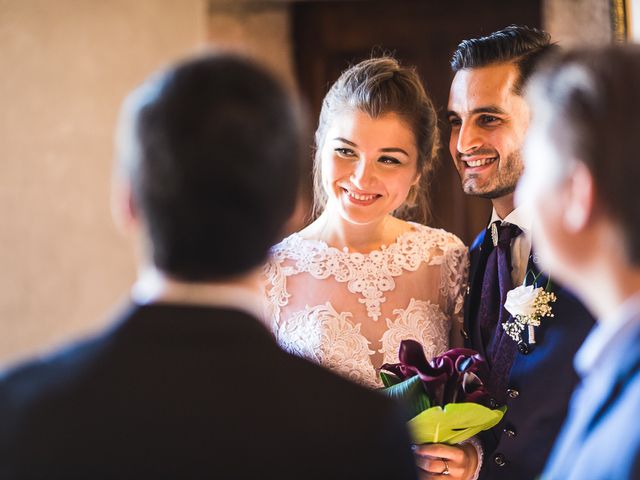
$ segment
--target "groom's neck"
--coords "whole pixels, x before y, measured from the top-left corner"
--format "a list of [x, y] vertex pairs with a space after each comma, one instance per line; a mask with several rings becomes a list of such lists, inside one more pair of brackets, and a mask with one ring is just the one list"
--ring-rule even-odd
[[500, 218], [503, 219], [507, 217], [515, 208], [513, 192], [502, 197], [491, 199], [493, 207]]

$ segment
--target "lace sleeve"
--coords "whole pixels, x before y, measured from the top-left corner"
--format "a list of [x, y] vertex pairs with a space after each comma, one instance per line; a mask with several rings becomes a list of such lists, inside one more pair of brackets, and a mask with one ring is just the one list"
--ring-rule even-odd
[[445, 249], [442, 273], [441, 292], [446, 310], [452, 321], [461, 324], [463, 321], [463, 308], [468, 280], [469, 257], [467, 248], [458, 237], [452, 236]]
[[262, 269], [263, 284], [265, 296], [264, 308], [265, 316], [271, 329], [274, 331], [280, 316], [280, 311], [283, 306], [287, 305], [290, 295], [287, 291], [286, 286], [286, 277], [281, 264], [277, 258], [271, 257]]

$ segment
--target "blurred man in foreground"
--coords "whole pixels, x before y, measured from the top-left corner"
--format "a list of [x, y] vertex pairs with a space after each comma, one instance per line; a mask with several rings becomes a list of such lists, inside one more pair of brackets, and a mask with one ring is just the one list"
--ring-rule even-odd
[[236, 56], [220, 54], [187, 61], [150, 79], [127, 99], [123, 111], [114, 206], [122, 224], [137, 232], [142, 246], [141, 276], [133, 291], [132, 300], [103, 334], [5, 373], [0, 383], [0, 479], [196, 478], [363, 479], [415, 478], [415, 469], [404, 424], [391, 401], [280, 350], [261, 321], [260, 270], [270, 246], [278, 239], [295, 203], [301, 154], [300, 120], [286, 92], [266, 71]]
[[640, 479], [640, 430], [637, 426], [637, 412], [640, 405], [640, 202], [638, 196], [640, 169], [636, 140], [640, 127], [640, 50], [637, 45], [567, 52], [552, 61], [531, 82], [528, 98], [534, 110], [525, 148], [525, 173], [518, 187], [517, 198], [534, 206], [534, 242], [544, 266], [561, 281], [572, 287], [598, 319], [598, 325], [589, 335], [575, 357], [575, 367], [582, 379], [570, 403], [569, 414], [553, 450], [543, 478], [555, 480]]

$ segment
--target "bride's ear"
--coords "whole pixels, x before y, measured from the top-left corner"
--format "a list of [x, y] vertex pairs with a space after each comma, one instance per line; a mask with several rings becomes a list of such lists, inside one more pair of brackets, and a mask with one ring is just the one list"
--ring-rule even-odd
[[564, 226], [569, 232], [576, 233], [581, 231], [588, 225], [594, 214], [594, 204], [595, 188], [592, 174], [583, 162], [577, 161], [567, 179], [567, 196], [563, 219]]

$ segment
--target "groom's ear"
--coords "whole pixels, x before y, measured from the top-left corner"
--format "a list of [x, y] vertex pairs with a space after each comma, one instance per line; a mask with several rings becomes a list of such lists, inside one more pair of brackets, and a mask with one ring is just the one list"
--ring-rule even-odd
[[577, 161], [568, 176], [566, 186], [566, 202], [563, 217], [563, 222], [566, 229], [570, 232], [577, 233], [585, 229], [594, 218], [595, 210], [595, 188], [593, 176], [590, 171], [583, 162]]

